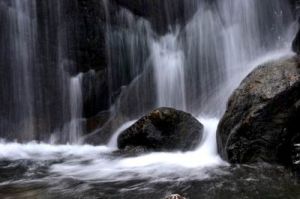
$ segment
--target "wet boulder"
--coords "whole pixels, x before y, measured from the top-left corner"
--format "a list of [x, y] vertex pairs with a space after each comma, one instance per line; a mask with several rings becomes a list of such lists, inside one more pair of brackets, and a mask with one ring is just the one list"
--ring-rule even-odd
[[187, 151], [195, 149], [198, 145], [202, 137], [203, 131], [203, 125], [195, 118], [191, 114], [181, 111], [170, 108], [159, 108], [152, 111], [148, 114], [140, 119], [134, 124], [130, 127], [121, 133], [118, 138], [118, 147], [120, 150], [124, 150], [136, 148], [142, 148], [148, 151]]
[[293, 157], [293, 152], [297, 139], [299, 142], [300, 129], [298, 124], [300, 121], [299, 113], [300, 95], [300, 74], [299, 59], [296, 57], [291, 57], [264, 64], [258, 67], [244, 79], [240, 86], [236, 89], [229, 100], [225, 114], [221, 120], [218, 127], [217, 134], [218, 150], [222, 157], [232, 163], [244, 163], [265, 162], [292, 166], [294, 162]]

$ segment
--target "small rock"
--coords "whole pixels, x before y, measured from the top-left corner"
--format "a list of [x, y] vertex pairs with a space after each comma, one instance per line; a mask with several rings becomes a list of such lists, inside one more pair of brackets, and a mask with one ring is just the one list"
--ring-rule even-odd
[[186, 199], [186, 198], [178, 194], [173, 194], [168, 196], [164, 199]]

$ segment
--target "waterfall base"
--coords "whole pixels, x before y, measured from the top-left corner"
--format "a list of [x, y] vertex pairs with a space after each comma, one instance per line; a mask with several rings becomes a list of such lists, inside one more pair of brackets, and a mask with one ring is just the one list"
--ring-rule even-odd
[[[163, 198], [172, 193], [178, 193], [183, 196], [189, 198], [242, 198], [245, 194], [251, 198], [259, 197], [270, 198], [279, 196], [292, 198], [298, 196], [300, 185], [296, 185], [291, 177], [283, 168], [266, 165], [238, 166], [230, 166], [221, 160], [216, 152], [215, 135], [218, 119], [199, 118], [205, 127], [203, 140], [198, 149], [192, 152], [180, 153], [152, 153], [147, 155], [131, 158], [122, 157], [114, 153], [117, 136], [113, 136], [107, 146], [73, 145], [52, 145], [32, 142], [27, 144], [10, 143], [0, 142], [0, 198], [7, 198], [94, 198]], [[129, 122], [117, 131], [116, 135], [125, 127], [133, 123]]]

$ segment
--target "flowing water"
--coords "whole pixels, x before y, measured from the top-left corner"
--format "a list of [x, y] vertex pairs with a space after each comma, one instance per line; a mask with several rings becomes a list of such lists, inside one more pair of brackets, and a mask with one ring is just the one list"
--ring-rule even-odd
[[[257, 65], [266, 61], [289, 55], [290, 44], [295, 31], [295, 24], [287, 0], [265, 0], [191, 1], [186, 3], [187, 10], [195, 6], [198, 10], [184, 27], [172, 27], [166, 35], [157, 35], [148, 21], [132, 14], [129, 10], [120, 9], [116, 17], [119, 24], [123, 24], [125, 28], [114, 28], [109, 15], [110, 9], [109, 1], [103, 0], [106, 19], [106, 49], [108, 58], [109, 88], [115, 113], [137, 119], [147, 111], [159, 106], [167, 106], [188, 111], [195, 115], [204, 126], [204, 135], [197, 149], [191, 152], [157, 153], [146, 154], [136, 157], [128, 157], [114, 152], [116, 148], [118, 135], [135, 121], [126, 121], [113, 133], [106, 145], [100, 146], [85, 145], [81, 143], [83, 108], [82, 83], [83, 73], [75, 75], [66, 71], [64, 67], [73, 65], [65, 56], [69, 44], [65, 44], [66, 30], [57, 30], [58, 37], [56, 41], [59, 47], [55, 56], [56, 62], [52, 66], [58, 78], [48, 81], [38, 79], [50, 72], [42, 67], [37, 59], [40, 52], [36, 49], [38, 34], [37, 22], [39, 19], [36, 8], [36, 1], [18, 0], [8, 1], [0, 0], [0, 15], [4, 17], [0, 24], [7, 25], [7, 30], [0, 30], [0, 40], [7, 48], [0, 47], [0, 63], [7, 64], [4, 74], [0, 72], [0, 106], [0, 135], [4, 140], [0, 144], [0, 198], [161, 198], [173, 192], [178, 192], [191, 198], [255, 198], [295, 197], [299, 194], [298, 187], [289, 176], [284, 173], [283, 169], [266, 165], [259, 167], [243, 166], [231, 167], [218, 156], [216, 146], [216, 131], [219, 119], [224, 111], [226, 102], [233, 89], [237, 87], [240, 81]], [[62, 12], [64, 6], [58, 2], [54, 1], [48, 5], [51, 15], [60, 25], [62, 19], [54, 14]], [[129, 85], [122, 89], [119, 99], [113, 101], [113, 94], [120, 85]], [[51, 90], [47, 93], [42, 88], [50, 85]], [[27, 142], [34, 139], [53, 142]], [[13, 138], [25, 143], [12, 142]], [[6, 49], [12, 58], [7, 58]], [[57, 118], [63, 122], [57, 125]], [[70, 143], [59, 145], [49, 143]], [[43, 121], [36, 120], [42, 115]]]
[[185, 88], [184, 65], [184, 56], [182, 51], [178, 45], [178, 33], [176, 34], [169, 34], [163, 37], [158, 41], [153, 41], [151, 51], [153, 58], [153, 63], [155, 74], [156, 85], [157, 95], [157, 106], [160, 107], [164, 106], [177, 108], [182, 110], [186, 110]]

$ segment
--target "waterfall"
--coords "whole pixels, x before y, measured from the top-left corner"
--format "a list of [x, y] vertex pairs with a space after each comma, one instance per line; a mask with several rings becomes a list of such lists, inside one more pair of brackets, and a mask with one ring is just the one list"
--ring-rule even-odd
[[292, 36], [290, 33], [292, 18], [288, 3], [282, 0], [276, 0], [271, 2], [258, 0], [244, 1], [228, 0], [230, 1], [217, 1], [212, 3], [199, 1], [198, 11], [184, 29], [185, 34], [182, 40], [185, 56], [186, 87], [189, 92], [186, 92], [187, 98], [188, 110], [201, 112], [207, 114], [220, 117], [224, 110], [228, 98], [234, 89], [244, 76], [245, 71], [249, 71], [249, 63], [263, 56], [270, 51], [285, 48], [289, 48]]
[[[0, 32], [1, 51], [0, 60], [1, 67], [0, 80], [1, 85], [0, 92], [0, 137], [10, 140], [26, 141], [35, 140], [48, 141], [52, 133], [59, 136], [60, 142], [74, 142], [78, 137], [82, 130], [80, 126], [79, 118], [82, 118], [82, 100], [81, 83], [82, 75], [74, 76], [73, 72], [76, 67], [76, 63], [71, 60], [70, 49], [73, 45], [71, 41], [72, 36], [68, 35], [68, 28], [64, 20], [63, 13], [66, 8], [65, 4], [61, 1], [46, 1], [42, 2], [33, 0], [11, 0], [13, 1], [0, 0], [0, 5], [1, 17], [0, 24], [2, 28]], [[69, 128], [64, 127], [69, 123]]]
[[[253, 66], [249, 63], [274, 50], [289, 48], [290, 43], [293, 32], [292, 24], [293, 18], [288, 3], [282, 0], [275, 0], [270, 4], [265, 1], [253, 0], [248, 2], [231, 0], [227, 1], [190, 1], [185, 3], [186, 9], [199, 8], [196, 13], [185, 26], [180, 28], [176, 27], [170, 29], [169, 33], [162, 35], [157, 35], [147, 21], [134, 16], [127, 9], [121, 9], [114, 23], [123, 24], [126, 28], [113, 28], [110, 24], [107, 33], [109, 44], [107, 51], [110, 57], [110, 82], [111, 94], [121, 85], [128, 85], [121, 92], [117, 114], [128, 116], [130, 120], [139, 117], [147, 111], [160, 106], [168, 106], [188, 111], [195, 115], [204, 114], [214, 117], [219, 117], [223, 114], [228, 97], [244, 76]], [[107, 14], [109, 9], [108, 2], [106, 2]], [[154, 93], [152, 88], [154, 84]]]
[[[33, 102], [34, 95], [33, 82], [32, 78], [35, 67], [36, 32], [37, 24], [30, 19], [36, 16], [35, 1], [29, 1], [15, 0], [11, 2], [11, 7], [8, 7], [4, 2], [0, 2], [0, 10], [4, 20], [7, 20], [6, 23], [1, 25], [1, 44], [2, 46], [0, 50], [1, 54], [1, 89], [0, 98], [1, 106], [0, 125], [1, 133], [6, 132], [11, 132], [6, 136], [11, 137], [21, 134], [20, 138], [29, 140], [34, 139], [34, 122], [34, 114], [35, 108]], [[5, 109], [6, 106], [9, 110]]]
[[[153, 34], [154, 34], [148, 21], [141, 18], [136, 17], [129, 11], [125, 9], [121, 9], [118, 13], [115, 20], [118, 21], [114, 23], [119, 24], [120, 28], [113, 27], [110, 23], [109, 14], [106, 14], [107, 21], [106, 32], [106, 50], [108, 57], [109, 85], [110, 95], [112, 104], [115, 100], [114, 97], [116, 93], [120, 92], [119, 88], [124, 85], [128, 85], [132, 81], [139, 75], [147, 68], [147, 62], [149, 58], [150, 42], [153, 38]], [[104, 3], [107, 13], [109, 8], [109, 4], [104, 0]], [[139, 106], [143, 106], [142, 104]]]
[[[116, 9], [110, 1], [104, 0], [98, 3], [104, 14], [105, 27], [98, 27], [104, 29], [105, 50], [107, 76], [108, 92], [107, 97], [114, 112], [111, 118], [118, 117], [118, 124], [138, 118], [150, 110], [159, 106], [169, 106], [190, 112], [196, 115], [208, 115], [212, 117], [220, 117], [224, 110], [227, 98], [243, 77], [253, 66], [249, 63], [271, 52], [289, 46], [293, 34], [292, 23], [293, 19], [288, 3], [283, 0], [275, 0], [271, 3], [259, 0], [245, 1], [236, 0], [222, 1], [209, 1], [196, 0], [184, 2], [184, 15], [190, 16], [189, 21], [183, 24], [167, 27], [168, 33], [155, 32], [160, 23], [137, 16], [129, 10], [122, 7]], [[25, 0], [0, 1], [1, 19], [0, 24], [3, 28], [0, 32], [1, 45], [0, 52], [1, 69], [0, 78], [1, 87], [0, 92], [0, 136], [10, 140], [18, 139], [19, 141], [40, 140], [47, 141], [52, 134], [60, 142], [78, 142], [84, 130], [82, 119], [85, 113], [83, 96], [86, 90], [81, 87], [87, 68], [82, 71], [79, 62], [81, 54], [76, 52], [82, 49], [78, 41], [80, 37], [78, 30], [83, 22], [77, 24], [68, 18], [68, 14], [76, 20], [81, 19], [75, 13], [80, 11], [78, 2], [48, 1], [41, 2]], [[173, 17], [171, 9], [166, 9], [167, 22]], [[193, 10], [198, 11], [193, 15], [187, 13]]]
[[172, 34], [168, 34], [160, 39], [159, 41], [153, 41], [151, 49], [153, 60], [153, 65], [155, 73], [155, 80], [157, 92], [157, 107], [172, 107], [177, 108], [182, 110], [186, 110], [185, 90], [184, 63], [184, 59], [182, 50], [179, 47], [177, 35]]
[[[191, 193], [191, 187], [199, 182], [205, 193], [208, 182], [209, 189], [219, 194], [225, 193], [223, 187], [229, 186], [229, 190], [240, 191], [236, 186], [245, 181], [246, 189], [253, 190], [252, 182], [258, 181], [252, 173], [253, 167], [246, 167], [249, 177], [239, 170], [236, 176], [235, 169], [221, 170], [228, 165], [217, 154], [216, 132], [219, 120], [224, 112], [229, 96], [251, 70], [261, 63], [290, 53], [290, 44], [295, 31], [295, 22], [288, 0], [146, 0], [142, 1], [108, 0], [85, 1], [77, 0], [68, 1], [60, 0], [0, 0], [0, 27], [0, 56], [0, 174], [0, 192], [12, 194], [16, 191], [30, 197], [41, 196], [74, 198], [78, 197], [99, 198], [130, 198], [126, 195], [129, 191], [134, 192], [134, 197], [143, 198], [151, 191], [157, 193], [170, 187], [175, 191], [180, 184], [184, 192]], [[133, 156], [117, 150], [117, 138], [123, 131], [148, 112], [160, 106], [167, 106], [186, 111], [195, 116], [204, 126], [203, 137], [195, 151], [181, 152], [156, 152]], [[268, 186], [270, 181], [265, 177], [274, 173], [267, 167], [268, 175], [261, 177]], [[93, 133], [86, 132], [87, 122], [92, 123]], [[136, 12], [143, 1], [147, 3], [141, 12]], [[91, 138], [98, 146], [89, 145], [86, 138]], [[164, 1], [164, 9], [157, 6], [159, 1]], [[227, 173], [219, 182], [219, 176], [224, 174], [223, 170]], [[283, 177], [282, 184], [286, 186], [286, 176]], [[278, 180], [276, 175], [276, 191], [278, 191]], [[149, 11], [146, 6], [154, 6]], [[173, 8], [181, 12], [172, 12]], [[168, 27], [160, 26], [168, 23]]]
[[81, 73], [76, 76], [70, 78], [70, 82], [69, 95], [70, 103], [69, 101], [70, 108], [69, 106], [70, 114], [70, 121], [65, 124], [62, 130], [58, 130], [54, 136], [57, 136], [51, 138], [53, 143], [53, 141], [68, 142], [72, 144], [80, 144], [80, 138], [82, 134], [83, 130], [82, 111], [83, 110], [82, 103], [83, 105], [82, 98], [82, 78], [83, 74]]
[[78, 142], [78, 140], [82, 132], [82, 128], [79, 121], [75, 121], [82, 117], [82, 93], [81, 88], [82, 74], [80, 74], [76, 77], [71, 78], [70, 99], [71, 97], [70, 102], [71, 108], [70, 106], [71, 114], [71, 123], [69, 132], [70, 134], [70, 141], [73, 142]]
[[[199, 1], [198, 10], [194, 17], [179, 31], [174, 31], [162, 36], [148, 33], [146, 37], [136, 34], [136, 40], [146, 38], [147, 45], [139, 46], [134, 52], [139, 50], [143, 52], [149, 49], [150, 65], [154, 72], [151, 77], [157, 91], [151, 94], [155, 96], [155, 106], [168, 106], [190, 111], [195, 115], [199, 115], [199, 121], [205, 125], [205, 135], [197, 150], [190, 153], [154, 153], [149, 155], [133, 158], [128, 158], [118, 163], [121, 168], [138, 169], [142, 173], [148, 169], [152, 171], [158, 168], [167, 170], [172, 165], [179, 165], [185, 167], [198, 167], [222, 164], [216, 150], [216, 130], [220, 116], [224, 112], [228, 97], [246, 75], [258, 64], [268, 60], [277, 58], [288, 54], [294, 30], [292, 15], [287, 4], [281, 0], [272, 1], [271, 5], [259, 0], [249, 1], [238, 1], [232, 0], [227, 2], [219, 1], [212, 3], [204, 1]], [[134, 100], [135, 95], [130, 95], [133, 105], [137, 102], [142, 102], [141, 98], [148, 98], [150, 95], [143, 95], [141, 91], [148, 89], [148, 85], [141, 84], [144, 75], [142, 70], [140, 77], [132, 82], [130, 86], [137, 84], [143, 89], [133, 91], [138, 93], [138, 100]], [[121, 130], [128, 126], [129, 122], [121, 126], [110, 139], [109, 146], [115, 146], [116, 140]], [[114, 53], [110, 55], [121, 63], [129, 58], [116, 57]], [[130, 88], [122, 91], [131, 93]], [[113, 44], [121, 41], [111, 40]], [[129, 63], [129, 68], [136, 66]], [[153, 29], [146, 31], [153, 33]], [[145, 63], [149, 64], [148, 59]], [[146, 29], [152, 28], [147, 26]], [[158, 176], [162, 173], [158, 172]]]

